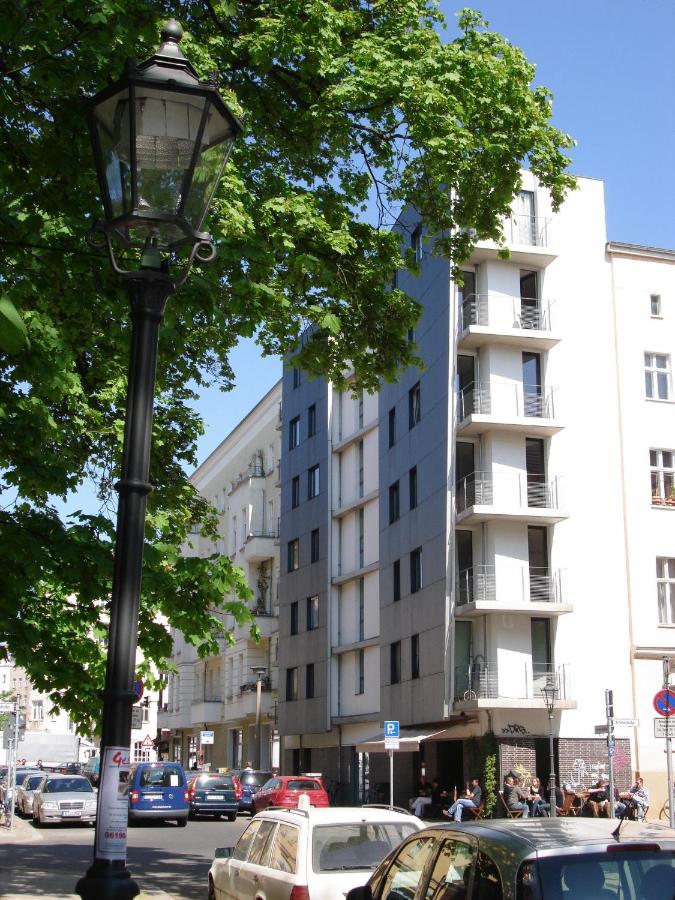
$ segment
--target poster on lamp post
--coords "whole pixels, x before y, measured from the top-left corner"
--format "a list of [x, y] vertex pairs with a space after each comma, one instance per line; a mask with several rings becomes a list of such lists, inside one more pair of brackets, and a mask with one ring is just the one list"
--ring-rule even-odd
[[126, 747], [106, 747], [101, 761], [96, 836], [96, 857], [111, 860], [126, 860], [129, 793], [130, 749]]

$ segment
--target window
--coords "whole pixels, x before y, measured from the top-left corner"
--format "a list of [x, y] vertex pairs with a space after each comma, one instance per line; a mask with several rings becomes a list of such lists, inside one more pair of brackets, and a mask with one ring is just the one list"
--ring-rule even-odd
[[299, 829], [290, 825], [280, 823], [277, 832], [270, 858], [268, 863], [269, 867], [275, 870], [292, 874], [296, 873]]
[[[470, 876], [473, 863], [474, 849], [468, 842], [454, 839], [445, 841], [438, 856], [435, 861], [433, 870], [430, 877], [426, 896], [464, 898], [468, 896], [466, 889]], [[472, 898], [477, 896], [472, 891]]]
[[295, 417], [289, 421], [289, 450], [291, 450], [298, 446], [300, 442], [300, 417]]
[[389, 487], [389, 523], [391, 524], [399, 519], [400, 513], [400, 501], [399, 482], [397, 481]]
[[358, 581], [358, 640], [360, 641], [364, 640], [365, 632], [365, 582], [363, 577], [360, 577]]
[[294, 667], [286, 670], [286, 701], [298, 700], [298, 669]]
[[311, 563], [316, 563], [319, 559], [319, 529], [316, 529], [311, 532], [310, 539], [310, 559]]
[[396, 410], [394, 406], [389, 410], [388, 417], [388, 444], [389, 448], [394, 446], [396, 439]]
[[306, 615], [307, 629], [308, 631], [317, 629], [319, 626], [319, 597], [316, 595], [306, 599]]
[[315, 465], [308, 470], [308, 499], [314, 498], [319, 495], [320, 487], [320, 469], [319, 465]]
[[144, 747], [141, 740], [134, 743], [133, 758], [133, 762], [150, 762], [150, 748]]
[[298, 634], [298, 624], [299, 620], [298, 613], [298, 601], [293, 601], [290, 606], [290, 634], [294, 635]]
[[305, 695], [308, 700], [315, 697], [315, 669], [314, 664], [307, 664], [306, 668], [306, 672]]
[[398, 559], [393, 562], [393, 602], [399, 602], [401, 598], [401, 576], [400, 559]]
[[415, 328], [409, 328], [407, 331], [407, 340], [409, 344], [415, 344], [416, 340], [416, 332]]
[[666, 500], [673, 502], [667, 505], [675, 505], [675, 452], [670, 450], [652, 449], [650, 453], [650, 465], [652, 505], [664, 505]]
[[411, 679], [419, 679], [419, 634], [413, 634], [411, 637]]
[[657, 576], [658, 609], [659, 623], [664, 624], [675, 625], [675, 559], [669, 558], [657, 558], [656, 562]]
[[359, 429], [363, 428], [364, 422], [364, 394], [363, 390], [359, 393], [358, 404], [358, 409], [357, 413], [358, 419], [358, 427]]
[[420, 385], [418, 382], [414, 387], [410, 389], [408, 397], [409, 405], [409, 428], [411, 429], [420, 422], [421, 416], [421, 394]]
[[423, 254], [422, 231], [422, 226], [418, 225], [411, 234], [410, 243], [411, 249], [413, 250], [415, 262], [419, 264], [422, 262]]
[[668, 400], [671, 396], [671, 385], [670, 356], [665, 354], [651, 353], [644, 353], [645, 369], [645, 382], [646, 398], [651, 399]]
[[241, 836], [235, 847], [233, 854], [233, 859], [242, 861], [246, 860], [247, 854], [252, 842], [260, 827], [261, 821], [254, 818]]
[[401, 677], [401, 642], [397, 641], [390, 645], [390, 683], [395, 684], [400, 683]]
[[299, 387], [301, 382], [300, 375], [300, 369], [294, 367], [293, 372], [293, 388], [295, 389]]
[[355, 694], [359, 695], [364, 693], [365, 654], [365, 650], [361, 649], [356, 651], [355, 664]]
[[422, 548], [418, 548], [410, 552], [410, 592], [413, 593], [419, 591], [422, 586]]
[[416, 508], [418, 501], [417, 478], [417, 470], [416, 466], [409, 469], [409, 508], [412, 509]]
[[299, 476], [293, 476], [291, 484], [291, 507], [294, 508], [298, 507], [300, 503], [300, 480]]
[[249, 864], [262, 865], [265, 863], [269, 850], [272, 835], [276, 827], [276, 823], [267, 821], [263, 821], [259, 829], [252, 842], [248, 857]]
[[365, 513], [363, 507], [358, 510], [358, 562], [359, 568], [363, 568], [365, 564]]
[[308, 409], [308, 432], [307, 430], [308, 437], [313, 437], [316, 433], [316, 405], [312, 404]]
[[660, 295], [651, 294], [650, 297], [650, 301], [651, 317], [661, 317], [661, 299]]
[[358, 495], [360, 499], [364, 496], [364, 442], [362, 440], [358, 442]]
[[[438, 840], [434, 837], [421, 835], [409, 840], [404, 844], [396, 855], [381, 884], [380, 893], [381, 897], [411, 896], [416, 892], [416, 888], [422, 878], [425, 866], [438, 849]], [[247, 835], [246, 831], [240, 841]], [[431, 893], [423, 895], [431, 897]], [[403, 893], [398, 889], [404, 888]]]
[[32, 707], [31, 718], [34, 721], [44, 721], [44, 711], [43, 700], [33, 700], [31, 704]]
[[297, 538], [288, 542], [287, 549], [287, 572], [296, 571], [299, 567], [299, 539]]

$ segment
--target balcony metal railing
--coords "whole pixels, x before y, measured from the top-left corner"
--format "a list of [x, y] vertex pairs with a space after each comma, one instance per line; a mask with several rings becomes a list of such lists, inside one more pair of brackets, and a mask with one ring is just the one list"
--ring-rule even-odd
[[521, 507], [555, 509], [559, 509], [558, 477], [546, 482], [544, 475], [516, 472], [501, 472], [496, 477], [490, 472], [475, 471], [459, 481], [456, 488], [456, 511], [459, 513], [474, 505], [495, 505], [495, 494], [498, 501]]
[[471, 414], [494, 415], [518, 418], [526, 417], [555, 419], [555, 408], [554, 399], [556, 388], [552, 387], [531, 386], [513, 382], [506, 383], [474, 382], [467, 386], [459, 392], [457, 407], [457, 421], [461, 422]]
[[505, 571], [501, 577], [499, 588], [494, 566], [479, 565], [467, 568], [457, 573], [456, 584], [457, 605], [461, 606], [474, 602], [488, 601], [492, 602], [499, 601], [505, 596], [516, 601], [558, 604], [563, 600], [561, 571], [538, 567], [519, 567], [518, 573]]
[[[513, 329], [551, 331], [551, 312], [552, 302], [537, 298], [511, 297], [511, 307], [510, 321]], [[490, 302], [490, 294], [471, 294], [464, 299], [459, 308], [458, 329], [460, 334], [472, 325], [487, 326], [497, 324], [493, 320], [497, 317], [491, 314], [490, 303], [499, 304], [503, 302], [503, 297], [494, 297]]]
[[549, 220], [542, 217], [520, 214], [513, 214], [504, 222], [504, 233], [508, 243], [521, 244], [544, 247], [548, 246], [548, 232]]
[[572, 699], [570, 685], [570, 675], [569, 666], [565, 665], [524, 663], [520, 673], [515, 673], [512, 667], [508, 667], [508, 678], [500, 679], [497, 663], [486, 663], [480, 658], [470, 662], [468, 666], [455, 667], [455, 681], [454, 700], [459, 701], [468, 701], [480, 699], [509, 700], [541, 700], [544, 706], [541, 692], [544, 687], [551, 686], [556, 687], [556, 699], [562, 700]]

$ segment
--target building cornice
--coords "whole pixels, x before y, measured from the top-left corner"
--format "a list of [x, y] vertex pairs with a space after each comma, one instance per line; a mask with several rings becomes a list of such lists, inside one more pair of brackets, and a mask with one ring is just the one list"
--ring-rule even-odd
[[607, 242], [606, 247], [606, 251], [610, 256], [633, 257], [656, 259], [671, 262], [675, 262], [675, 249], [657, 248], [635, 244], [619, 242]]

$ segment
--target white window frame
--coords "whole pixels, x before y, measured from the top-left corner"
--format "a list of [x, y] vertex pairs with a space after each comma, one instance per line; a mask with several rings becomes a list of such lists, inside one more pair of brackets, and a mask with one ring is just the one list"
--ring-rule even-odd
[[[645, 384], [646, 398], [651, 400], [660, 401], [668, 401], [672, 400], [672, 383], [671, 360], [670, 354], [654, 352], [644, 352], [645, 379]], [[660, 396], [660, 378], [665, 376], [665, 389], [666, 396]], [[665, 367], [657, 366], [657, 358], [663, 358], [665, 361]]]
[[656, 557], [658, 614], [659, 624], [675, 626], [675, 559], [664, 557]]
[[675, 450], [650, 448], [650, 469], [652, 505], [675, 505]]
[[660, 294], [650, 294], [650, 312], [652, 318], [662, 318], [661, 303], [661, 298]]

